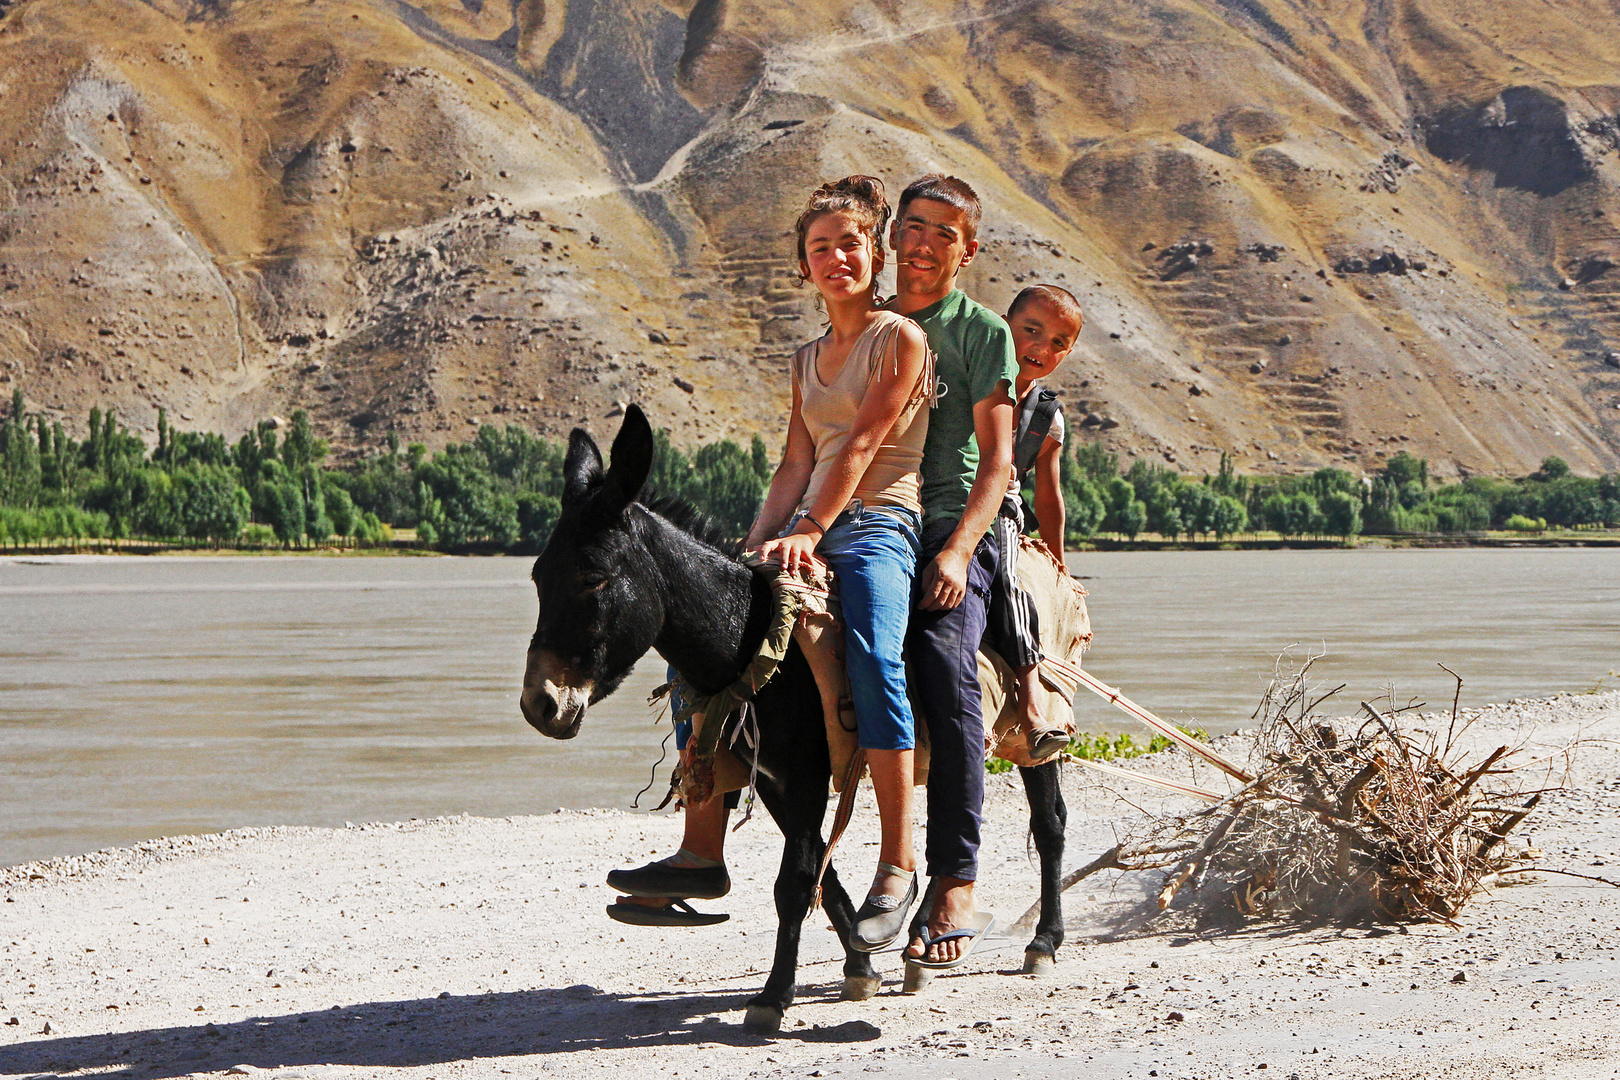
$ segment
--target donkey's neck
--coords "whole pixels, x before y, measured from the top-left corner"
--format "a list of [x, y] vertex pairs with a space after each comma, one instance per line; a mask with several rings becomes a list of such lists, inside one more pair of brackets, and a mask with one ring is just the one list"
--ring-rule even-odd
[[646, 546], [655, 562], [664, 613], [663, 624], [653, 646], [696, 690], [712, 694], [733, 682], [752, 659], [769, 622], [771, 598], [768, 586], [759, 576], [728, 555], [700, 541], [652, 512], [638, 516], [648, 532]]

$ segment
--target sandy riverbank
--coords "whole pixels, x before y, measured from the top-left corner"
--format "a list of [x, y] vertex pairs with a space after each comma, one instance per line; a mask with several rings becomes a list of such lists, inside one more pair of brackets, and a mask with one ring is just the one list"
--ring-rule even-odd
[[[885, 991], [869, 1003], [838, 1002], [838, 949], [822, 917], [807, 926], [798, 999], [779, 1038], [749, 1036], [740, 1026], [743, 1004], [762, 982], [775, 930], [770, 890], [779, 837], [763, 813], [731, 839], [734, 894], [707, 906], [734, 913], [731, 923], [701, 931], [634, 930], [606, 919], [603, 872], [671, 850], [679, 828], [674, 818], [614, 812], [566, 812], [540, 817], [436, 820], [338, 829], [271, 828], [183, 838], [0, 870], [0, 1075], [188, 1076], [243, 1071], [275, 1077], [801, 1076], [992, 1077], [1397, 1077], [1620, 1077], [1620, 889], [1541, 874], [1475, 901], [1456, 927], [1305, 930], [1263, 923], [1216, 935], [1127, 918], [1146, 882], [1128, 877], [1082, 883], [1066, 897], [1070, 938], [1052, 978], [1019, 976], [1022, 940], [1003, 942], [916, 998], [898, 995], [899, 957], [884, 956]], [[1470, 735], [1479, 744], [1584, 742], [1567, 782], [1527, 826], [1550, 866], [1620, 878], [1620, 692], [1487, 707]], [[1012, 777], [993, 777], [981, 902], [1011, 921], [1034, 899], [1035, 873], [1025, 860], [1022, 794]], [[1064, 779], [1070, 806], [1070, 866], [1106, 847], [1133, 809], [1078, 768]], [[851, 879], [865, 879], [876, 822], [869, 805], [858, 817], [841, 861]]]

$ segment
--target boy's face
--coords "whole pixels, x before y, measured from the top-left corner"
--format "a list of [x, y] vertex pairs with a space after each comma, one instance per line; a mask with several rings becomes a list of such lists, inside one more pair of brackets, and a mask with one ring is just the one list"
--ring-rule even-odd
[[953, 286], [956, 273], [970, 262], [978, 250], [978, 240], [970, 238], [971, 226], [966, 214], [950, 204], [933, 199], [915, 198], [907, 205], [899, 218], [892, 223], [890, 239], [896, 255], [898, 289], [901, 293], [945, 295]]
[[1030, 380], [1050, 376], [1070, 353], [1081, 327], [1078, 320], [1040, 295], [1027, 300], [1008, 316], [1022, 379]]

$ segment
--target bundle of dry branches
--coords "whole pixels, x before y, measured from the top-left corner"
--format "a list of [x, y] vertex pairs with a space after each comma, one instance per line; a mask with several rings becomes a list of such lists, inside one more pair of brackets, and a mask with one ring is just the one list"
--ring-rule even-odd
[[1378, 708], [1363, 701], [1359, 716], [1330, 720], [1316, 710], [1338, 690], [1315, 697], [1307, 682], [1310, 660], [1296, 674], [1274, 678], [1255, 716], [1259, 720], [1253, 780], [1233, 794], [1196, 813], [1152, 820], [1144, 834], [1110, 852], [1115, 867], [1169, 867], [1158, 901], [1162, 910], [1179, 895], [1200, 907], [1227, 906], [1244, 915], [1287, 915], [1396, 921], [1449, 920], [1495, 875], [1521, 866], [1525, 857], [1502, 842], [1535, 808], [1544, 792], [1528, 790], [1513, 766], [1517, 751], [1504, 745], [1471, 762], [1464, 759], [1456, 698], [1444, 734], [1402, 730], [1399, 707]]

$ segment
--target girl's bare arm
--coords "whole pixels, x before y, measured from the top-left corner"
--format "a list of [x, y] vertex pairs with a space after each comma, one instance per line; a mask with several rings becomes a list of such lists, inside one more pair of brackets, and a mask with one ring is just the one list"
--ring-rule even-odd
[[833, 459], [827, 479], [808, 512], [821, 523], [830, 523], [848, 504], [877, 451], [916, 392], [917, 382], [926, 361], [927, 339], [920, 327], [907, 321], [897, 329], [896, 363], [884, 362], [863, 396], [850, 437], [842, 451]]

